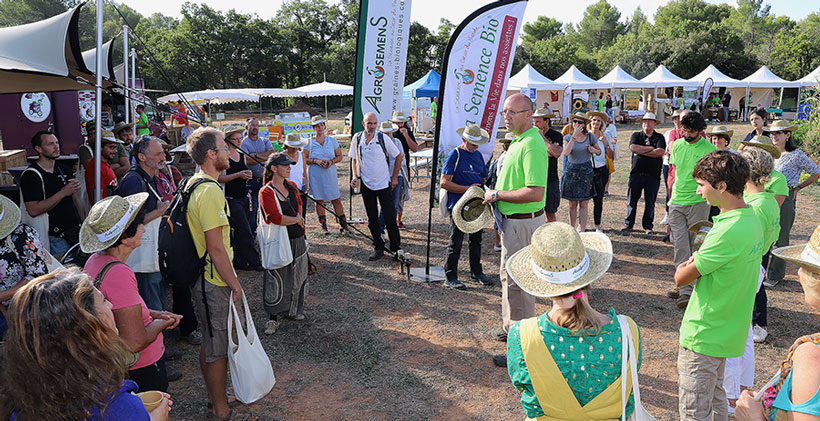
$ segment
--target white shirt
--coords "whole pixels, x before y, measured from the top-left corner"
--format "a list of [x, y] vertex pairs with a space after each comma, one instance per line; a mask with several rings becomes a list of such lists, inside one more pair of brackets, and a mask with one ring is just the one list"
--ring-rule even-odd
[[[352, 140], [348, 155], [351, 158], [358, 159], [359, 173], [363, 183], [371, 190], [381, 190], [390, 187], [390, 181], [392, 177], [391, 165], [389, 166], [383, 150], [378, 141], [378, 131], [368, 143], [363, 132], [360, 136], [363, 143], [359, 148], [358, 136], [354, 136]], [[394, 164], [396, 157], [401, 153], [388, 136], [382, 134], [385, 148], [390, 161]], [[358, 156], [361, 150], [361, 157]]]
[[297, 163], [291, 166], [290, 176], [289, 174], [288, 180], [294, 182], [299, 190], [302, 190], [304, 186], [303, 180], [304, 171], [302, 150], [300, 148], [297, 154]]

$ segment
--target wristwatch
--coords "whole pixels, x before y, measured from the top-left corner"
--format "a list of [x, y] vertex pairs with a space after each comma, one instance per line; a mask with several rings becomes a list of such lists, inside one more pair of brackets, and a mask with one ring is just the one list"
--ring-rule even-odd
[[492, 197], [492, 202], [494, 202], [498, 201], [498, 192], [497, 190], [493, 192]]

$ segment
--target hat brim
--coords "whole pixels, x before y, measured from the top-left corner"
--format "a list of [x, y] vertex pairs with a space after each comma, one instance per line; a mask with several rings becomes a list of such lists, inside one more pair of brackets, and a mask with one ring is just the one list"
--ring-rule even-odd
[[481, 129], [481, 140], [475, 140], [467, 139], [464, 135], [465, 128], [458, 128], [456, 131], [461, 138], [465, 140], [469, 143], [479, 146], [489, 143], [489, 134], [483, 129]]
[[[393, 133], [399, 130], [398, 126], [394, 123], [393, 123], [390, 129], [386, 129], [381, 127], [378, 128], [379, 131], [383, 133]], [[392, 124], [392, 119], [391, 122]]]
[[310, 125], [313, 126], [320, 124], [325, 123], [325, 120], [321, 119], [323, 120], [313, 121], [311, 121]]
[[765, 144], [753, 142], [742, 141], [741, 144], [748, 146], [760, 148], [765, 150], [768, 152], [776, 159], [780, 158], [781, 152], [776, 146], [772, 145]]
[[768, 132], [777, 131], [787, 131], [791, 132], [795, 131], [798, 127], [797, 125], [790, 125], [792, 126], [782, 127], [776, 127], [770, 126], [766, 128]]
[[21, 222], [21, 212], [18, 206], [10, 199], [0, 194], [0, 202], [2, 203], [3, 215], [1, 220], [0, 218], [0, 239], [4, 239], [14, 231]]
[[584, 121], [587, 125], [590, 121], [590, 119], [585, 116], [577, 115], [573, 114], [569, 117], [570, 123], [571, 125], [572, 120], [575, 119], [579, 119], [584, 120]]
[[398, 118], [395, 117], [391, 118], [391, 121], [394, 122], [404, 123], [408, 121], [408, 118], [406, 117], [402, 117]]
[[729, 131], [706, 132], [704, 133], [708, 136], [725, 135], [731, 138], [733, 134], [733, 130], [727, 130]]
[[658, 123], [661, 121], [656, 118], [650, 118], [645, 117], [641, 118], [641, 121], [649, 120], [656, 121], [654, 122]]
[[453, 222], [463, 233], [471, 234], [480, 231], [492, 220], [492, 213], [489, 204], [484, 204], [482, 212], [477, 218], [469, 221], [463, 218], [462, 210], [470, 201], [478, 199], [483, 199], [484, 195], [484, 191], [481, 187], [475, 186], [471, 186], [456, 203], [452, 211]]
[[801, 256], [807, 244], [801, 244], [799, 245], [795, 245], [783, 247], [772, 250], [773, 255], [794, 264], [807, 269], [813, 272], [820, 274], [820, 265], [815, 264], [804, 260]]
[[233, 130], [225, 131], [224, 134], [225, 138], [229, 138], [231, 136], [235, 134], [244, 132], [244, 129], [235, 129]]
[[[89, 217], [84, 220], [79, 233], [79, 242], [81, 250], [85, 253], [92, 253], [101, 251], [106, 249], [119, 240], [122, 233], [133, 221], [148, 198], [148, 192], [144, 192], [124, 197], [130, 204], [136, 206], [136, 209], [123, 226], [123, 231], [119, 232], [114, 238], [104, 242], [100, 241], [89, 225]], [[106, 200], [111, 200], [114, 196], [110, 196], [96, 203], [98, 204]]]
[[555, 117], [556, 116], [552, 113], [540, 114], [535, 113], [534, 112], [533, 117], [545, 118], [550, 119]]
[[509, 258], [506, 264], [507, 273], [520, 288], [529, 294], [540, 297], [554, 297], [564, 295], [584, 287], [601, 277], [610, 267], [613, 256], [611, 241], [604, 233], [584, 232], [580, 236], [590, 260], [589, 268], [581, 277], [572, 282], [565, 284], [552, 283], [544, 280], [535, 275], [532, 269], [532, 259], [531, 246], [524, 247]]
[[135, 125], [132, 123], [128, 123], [126, 124], [121, 126], [115, 127], [112, 131], [116, 134], [123, 130], [130, 128], [131, 128]]
[[599, 111], [591, 111], [587, 113], [588, 118], [591, 122], [592, 117], [595, 116], [602, 118], [603, 122], [607, 124], [609, 123], [609, 119], [607, 115], [606, 114]]
[[307, 147], [307, 142], [305, 141], [301, 141], [297, 144], [290, 143], [286, 141], [282, 144], [290, 148], [300, 149], [305, 147], [306, 145]]
[[701, 228], [704, 227], [709, 227], [709, 228], [713, 227], [713, 223], [709, 221], [705, 220], [701, 221], [699, 221], [695, 223], [688, 228], [689, 231], [693, 233], [699, 233]]

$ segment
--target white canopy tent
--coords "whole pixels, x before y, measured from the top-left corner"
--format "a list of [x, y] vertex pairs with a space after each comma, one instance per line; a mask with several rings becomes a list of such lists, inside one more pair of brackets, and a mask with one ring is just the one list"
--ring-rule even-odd
[[564, 95], [564, 91], [567, 86], [565, 83], [556, 82], [542, 75], [529, 64], [526, 64], [519, 72], [509, 78], [506, 95], [507, 97], [518, 92], [526, 88], [536, 89], [535, 108], [542, 108], [545, 102], [551, 110], [561, 110]]
[[616, 88], [642, 88], [647, 87], [647, 83], [639, 80], [630, 75], [617, 64], [610, 72], [598, 80], [598, 82], [608, 84], [613, 91]]
[[294, 89], [276, 88], [245, 88], [241, 89], [237, 89], [236, 91], [253, 95], [256, 95], [260, 97], [271, 97], [275, 98], [294, 97], [301, 97], [305, 96], [303, 92]]
[[820, 66], [813, 71], [804, 77], [798, 80], [797, 82], [800, 82], [802, 87], [817, 87], [820, 83]]
[[713, 87], [725, 87], [729, 88], [736, 87], [745, 87], [746, 83], [728, 76], [718, 70], [715, 66], [710, 64], [701, 72], [697, 75], [689, 79], [690, 82], [694, 82], [701, 86], [704, 84], [707, 79], [711, 78], [713, 82]]
[[681, 78], [670, 71], [668, 69], [665, 65], [659, 65], [653, 72], [641, 79], [641, 82], [647, 83], [645, 87], [661, 88], [676, 87], [692, 88], [700, 86], [697, 82], [693, 82], [689, 80]]
[[[103, 45], [102, 52], [103, 57], [102, 76], [105, 80], [114, 81], [115, 79], [115, 73], [112, 64], [113, 44], [116, 39], [116, 37]], [[82, 52], [82, 57], [86, 66], [92, 73], [96, 73], [96, 48]]]
[[[778, 88], [800, 88], [802, 84], [798, 81], [788, 81], [781, 78], [769, 70], [766, 66], [763, 66], [752, 74], [741, 81], [747, 84], [746, 88], [742, 89], [738, 88], [733, 88], [729, 90], [733, 98], [741, 98], [744, 94], [749, 100], [745, 107], [755, 107], [760, 106], [767, 108], [771, 106], [773, 97], [773, 89]], [[744, 120], [746, 110], [740, 110], [744, 112]]]
[[592, 79], [578, 70], [576, 66], [572, 65], [567, 71], [554, 81], [570, 86], [573, 90], [606, 89], [610, 87], [608, 84], [599, 82]]
[[216, 104], [226, 104], [246, 101], [253, 102], [258, 102], [260, 96], [243, 92], [239, 89], [224, 89], [212, 90], [208, 90], [194, 91], [178, 94], [171, 94], [163, 96], [157, 99], [158, 102], [165, 103], [180, 101], [182, 100], [181, 96], [191, 103], [197, 101]]
[[340, 96], [353, 95], [353, 87], [348, 85], [339, 84], [323, 81], [323, 82], [295, 88], [295, 90], [303, 93], [305, 97], [313, 97], [324, 96], [325, 108], [325, 118], [328, 118], [327, 96]]

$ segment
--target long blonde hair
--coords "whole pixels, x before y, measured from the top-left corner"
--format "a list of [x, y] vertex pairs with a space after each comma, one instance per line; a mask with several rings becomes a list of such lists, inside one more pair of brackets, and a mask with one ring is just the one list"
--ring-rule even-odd
[[[574, 333], [583, 333], [580, 331], [592, 331], [596, 335], [600, 332], [601, 324], [595, 310], [588, 304], [588, 300], [579, 297], [575, 300], [575, 304], [571, 308], [564, 310], [559, 310], [555, 320], [555, 324], [570, 330]], [[560, 299], [573, 298], [571, 297], [579, 293], [589, 294], [588, 286], [555, 298]]]

